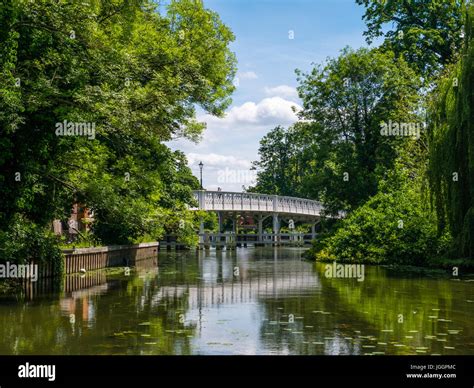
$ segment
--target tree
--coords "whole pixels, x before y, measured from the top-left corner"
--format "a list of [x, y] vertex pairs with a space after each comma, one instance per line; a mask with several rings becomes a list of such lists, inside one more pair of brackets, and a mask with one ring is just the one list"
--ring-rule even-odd
[[[202, 2], [190, 0], [171, 1], [165, 11], [160, 12], [153, 0], [94, 0], [86, 2], [60, 2], [52, 0], [29, 2], [6, 0], [0, 8], [0, 195], [0, 227], [5, 241], [9, 241], [9, 229], [15, 220], [23, 225], [30, 224], [46, 230], [52, 219], [67, 217], [72, 204], [79, 200], [96, 211], [97, 220], [96, 231], [106, 242], [132, 240], [144, 233], [158, 233], [155, 220], [161, 209], [182, 209], [192, 201], [191, 189], [197, 185], [181, 153], [171, 153], [162, 143], [175, 137], [183, 136], [196, 141], [205, 126], [195, 120], [195, 107], [200, 106], [210, 114], [221, 115], [230, 103], [229, 97], [234, 88], [235, 58], [227, 46], [235, 37], [215, 13], [203, 7]], [[58, 136], [56, 130], [60, 123], [93, 127], [95, 132], [85, 136]]]
[[322, 200], [328, 208], [333, 210], [352, 209], [360, 205], [376, 192], [378, 182], [391, 170], [398, 155], [408, 144], [418, 141], [414, 136], [385, 136], [380, 125], [391, 122], [417, 124], [419, 129], [422, 123], [418, 114], [419, 102], [419, 84], [414, 73], [403, 59], [396, 59], [393, 54], [376, 50], [360, 49], [356, 51], [346, 48], [338, 58], [329, 60], [325, 65], [316, 67], [308, 74], [297, 72], [300, 85], [298, 89], [303, 102], [303, 110], [299, 115], [306, 121], [302, 125], [311, 135], [306, 135], [306, 139], [312, 139], [310, 145], [305, 148], [305, 155], [311, 154], [311, 161], [306, 160], [305, 164], [310, 166], [310, 172], [302, 179], [303, 187], [302, 192], [309, 197]]
[[297, 123], [288, 129], [278, 126], [265, 135], [260, 142], [259, 153], [259, 160], [253, 163], [253, 168], [257, 170], [257, 184], [253, 187], [249, 189], [249, 191], [298, 197], [303, 195], [303, 179], [306, 169], [306, 160], [304, 154], [307, 145], [311, 144], [310, 139], [311, 133], [307, 131], [307, 127], [300, 123]]
[[382, 45], [385, 49], [395, 52], [397, 56], [401, 56], [422, 76], [426, 79], [430, 79], [437, 74], [448, 64], [456, 60], [456, 55], [462, 44], [462, 38], [465, 8], [465, 0], [356, 0], [357, 4], [365, 6], [366, 11], [363, 17], [367, 25], [367, 30], [365, 34], [369, 43], [380, 37], [384, 38]]
[[474, 258], [474, 128], [473, 124], [474, 110], [474, 93], [473, 89], [474, 81], [474, 29], [473, 25], [474, 17], [474, 6], [468, 7], [466, 29], [466, 38], [459, 62], [446, 70], [444, 76], [439, 79], [437, 86], [433, 93], [429, 111], [430, 123], [430, 154], [429, 175], [434, 203], [438, 216], [438, 229], [440, 234], [448, 231], [452, 233], [454, 240], [454, 252], [456, 256]]

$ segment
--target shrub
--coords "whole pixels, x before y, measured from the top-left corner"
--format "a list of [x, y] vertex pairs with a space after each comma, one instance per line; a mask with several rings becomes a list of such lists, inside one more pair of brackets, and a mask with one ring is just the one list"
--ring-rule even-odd
[[349, 262], [383, 264], [400, 264], [423, 265], [431, 257], [438, 253], [438, 241], [435, 221], [431, 212], [424, 207], [424, 203], [416, 191], [405, 185], [398, 189], [378, 193], [342, 221], [341, 226], [332, 235], [324, 236], [315, 242], [315, 246], [312, 251], [318, 260], [323, 261], [336, 260], [342, 262]]

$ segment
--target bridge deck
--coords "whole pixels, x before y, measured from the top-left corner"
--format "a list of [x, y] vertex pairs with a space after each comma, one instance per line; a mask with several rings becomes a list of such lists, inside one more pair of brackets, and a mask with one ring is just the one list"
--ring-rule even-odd
[[208, 191], [200, 190], [193, 193], [199, 205], [195, 210], [216, 211], [260, 212], [269, 213], [298, 215], [318, 217], [324, 214], [324, 209], [321, 203], [317, 201], [306, 199], [292, 197], [271, 195], [254, 193], [242, 193], [218, 191]]

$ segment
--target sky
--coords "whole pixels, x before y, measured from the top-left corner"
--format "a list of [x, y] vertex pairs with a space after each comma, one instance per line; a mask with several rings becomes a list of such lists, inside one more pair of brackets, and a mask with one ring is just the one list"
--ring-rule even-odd
[[336, 57], [345, 46], [356, 48], [367, 46], [363, 34], [366, 25], [362, 19], [364, 8], [356, 4], [354, 0], [204, 0], [205, 7], [217, 12], [223, 21], [234, 32], [235, 40], [230, 47], [237, 57], [237, 74], [234, 83], [236, 89], [232, 96], [232, 103], [223, 118], [217, 118], [198, 110], [197, 120], [206, 122], [207, 126], [200, 142], [196, 144], [185, 139], [176, 139], [167, 144], [173, 149], [183, 151], [195, 176], [199, 178], [199, 162], [203, 163], [203, 187], [208, 190], [239, 191], [255, 183], [255, 173], [250, 170], [252, 161], [258, 160], [258, 149], [261, 138], [278, 125], [287, 127], [298, 120], [291, 107], [301, 108], [302, 103], [296, 92], [297, 82], [295, 68], [309, 73], [314, 64], [321, 64], [329, 57]]

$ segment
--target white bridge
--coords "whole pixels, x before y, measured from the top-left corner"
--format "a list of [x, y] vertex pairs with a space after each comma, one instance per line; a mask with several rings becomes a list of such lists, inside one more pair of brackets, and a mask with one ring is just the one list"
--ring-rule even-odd
[[198, 203], [198, 209], [208, 211], [243, 212], [247, 212], [256, 213], [260, 212], [267, 213], [275, 213], [283, 215], [291, 215], [307, 217], [320, 217], [324, 211], [322, 204], [317, 201], [306, 199], [284, 196], [271, 195], [254, 193], [244, 193], [200, 190], [193, 192], [194, 196]]
[[[203, 222], [201, 222], [199, 234], [201, 246], [231, 247], [237, 245], [251, 243], [256, 245], [271, 244], [294, 244], [299, 245], [310, 242], [316, 235], [316, 226], [322, 217], [335, 217], [325, 213], [323, 205], [319, 202], [314, 200], [283, 196], [253, 193], [245, 193], [218, 191], [196, 190], [193, 194], [198, 206], [191, 209], [217, 213], [218, 219], [218, 232], [205, 232]], [[232, 219], [232, 231], [223, 231], [225, 219]], [[264, 221], [270, 217], [274, 218], [271, 227], [264, 230]], [[307, 231], [296, 228], [297, 221], [311, 229]], [[281, 222], [287, 223], [288, 229], [287, 233], [281, 233]], [[342, 212], [336, 218], [344, 216]]]

